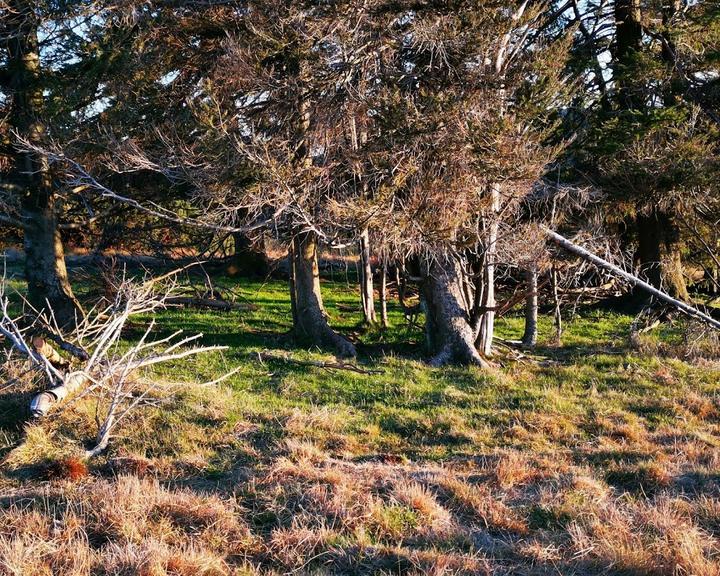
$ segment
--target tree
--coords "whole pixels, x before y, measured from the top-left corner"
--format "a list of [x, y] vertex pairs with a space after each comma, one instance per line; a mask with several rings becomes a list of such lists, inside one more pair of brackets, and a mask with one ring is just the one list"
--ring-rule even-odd
[[548, 43], [542, 31], [558, 15], [541, 7], [520, 3], [511, 10], [500, 3], [457, 2], [452, 5], [432, 2], [398, 15], [388, 28], [397, 51], [388, 56], [382, 87], [372, 99], [375, 129], [369, 136], [370, 150], [382, 150], [385, 179], [378, 195], [372, 225], [381, 232], [383, 250], [400, 258], [411, 256], [420, 260], [426, 319], [426, 335], [433, 365], [455, 362], [484, 365], [492, 342], [495, 307], [494, 291], [497, 248], [503, 233], [514, 233], [503, 228], [522, 198], [542, 174], [558, 150], [545, 142], [554, 126], [551, 109], [564, 99], [567, 87], [561, 75], [568, 43], [564, 38]]
[[60, 201], [56, 193], [56, 184], [47, 159], [37, 152], [22, 149], [15, 139], [16, 135], [32, 144], [40, 145], [45, 141], [47, 129], [44, 121], [45, 107], [45, 90], [49, 87], [41, 62], [41, 46], [38, 36], [43, 6], [27, 0], [11, 0], [2, 10], [3, 39], [5, 51], [4, 90], [10, 99], [8, 112], [10, 133], [5, 134], [8, 155], [13, 161], [8, 181], [12, 192], [10, 206], [17, 209], [17, 218], [6, 212], [2, 218], [6, 223], [17, 224], [22, 228], [25, 253], [25, 273], [28, 285], [28, 298], [37, 310], [51, 308], [59, 325], [72, 326], [84, 313], [73, 294], [68, 278], [64, 258], [64, 251], [57, 220]]
[[372, 4], [349, 1], [330, 4], [310, 1], [305, 2], [254, 2], [250, 4], [215, 71], [213, 79], [213, 94], [221, 109], [238, 109], [240, 133], [236, 139], [238, 152], [259, 170], [259, 183], [247, 191], [241, 201], [250, 207], [249, 214], [263, 213], [273, 206], [275, 214], [271, 231], [281, 240], [288, 243], [291, 268], [290, 288], [295, 331], [302, 338], [315, 344], [334, 349], [342, 355], [355, 355], [354, 347], [330, 328], [323, 305], [318, 274], [318, 252], [321, 241], [330, 246], [339, 239], [361, 236], [361, 228], [347, 210], [347, 199], [372, 193], [360, 174], [357, 162], [364, 144], [358, 136], [371, 121], [361, 103], [365, 97], [373, 63], [377, 58], [378, 37], [374, 35], [378, 16]]
[[[587, 40], [595, 43], [595, 53], [603, 46], [610, 47], [612, 77], [605, 81], [606, 91], [595, 115], [595, 130], [586, 147], [583, 171], [592, 173], [594, 182], [606, 190], [613, 205], [609, 220], [631, 231], [625, 236], [635, 240], [637, 267], [651, 284], [683, 300], [689, 299], [683, 262], [689, 235], [684, 223], [700, 197], [716, 194], [710, 182], [715, 171], [711, 159], [717, 156], [713, 135], [717, 129], [717, 119], [713, 107], [712, 86], [716, 83], [717, 65], [712, 56], [717, 19], [712, 19], [718, 8], [707, 2], [688, 3], [670, 2], [660, 5], [633, 0], [615, 0], [603, 17], [606, 23], [604, 31]], [[606, 40], [607, 30], [611, 30], [611, 43]]]

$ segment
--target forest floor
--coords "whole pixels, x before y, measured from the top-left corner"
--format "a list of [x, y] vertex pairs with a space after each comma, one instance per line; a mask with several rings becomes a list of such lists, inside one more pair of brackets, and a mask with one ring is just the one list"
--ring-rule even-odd
[[[338, 276], [322, 283], [332, 324], [358, 341], [359, 366], [381, 372], [369, 375], [259, 358], [261, 350], [302, 360], [330, 360], [327, 354], [303, 349], [288, 339], [291, 317], [285, 282], [216, 278], [216, 285], [233, 290], [247, 309], [225, 313], [173, 308], [158, 315], [156, 337], [181, 329], [205, 333], [203, 343], [229, 345], [229, 350], [163, 366], [144, 377], [164, 383], [155, 393], [158, 405], [141, 408], [122, 423], [107, 452], [86, 465], [77, 457], [96, 435], [94, 400], [72, 401], [42, 421], [27, 424], [30, 390], [0, 387], [0, 574], [104, 574], [181, 575], [264, 574], [720, 575], [720, 360], [704, 359], [673, 326], [647, 335], [640, 349], [629, 345], [630, 316], [598, 308], [581, 308], [566, 328], [561, 345], [550, 344], [554, 330], [548, 317], [540, 320], [540, 346], [522, 357], [501, 345], [494, 368], [430, 368], [422, 361], [422, 328], [408, 327], [399, 309], [391, 307], [388, 331], [362, 331], [357, 287]], [[498, 321], [499, 337], [517, 340], [522, 332], [522, 318], [511, 315]], [[200, 385], [237, 366], [241, 370], [220, 385]], [[137, 338], [151, 319], [137, 318], [126, 338]]]

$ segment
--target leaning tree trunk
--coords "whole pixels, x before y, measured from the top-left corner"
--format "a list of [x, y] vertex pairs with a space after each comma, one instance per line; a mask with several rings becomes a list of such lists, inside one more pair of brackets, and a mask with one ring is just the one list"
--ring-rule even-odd
[[[26, 259], [25, 271], [28, 284], [28, 299], [37, 310], [50, 308], [60, 327], [72, 328], [83, 315], [82, 309], [74, 296], [68, 280], [63, 249], [56, 218], [56, 198], [47, 160], [36, 152], [16, 150], [14, 154], [13, 180], [23, 192], [21, 203], [21, 213], [24, 230], [24, 244]], [[7, 35], [7, 65], [12, 95], [9, 120], [14, 130], [33, 144], [42, 144], [45, 130], [41, 120], [43, 105], [43, 90], [40, 78], [39, 44], [37, 35], [38, 21], [34, 12], [33, 3], [26, 0], [15, 0], [10, 4]]]
[[355, 347], [347, 340], [338, 334], [329, 326], [323, 305], [320, 288], [317, 249], [317, 238], [314, 232], [302, 232], [293, 237], [291, 251], [291, 280], [294, 328], [296, 334], [303, 339], [307, 340], [318, 346], [335, 350], [340, 357], [354, 357], [356, 353]]
[[526, 347], [535, 347], [537, 340], [538, 304], [538, 272], [536, 263], [531, 263], [526, 270], [526, 284], [525, 321], [525, 327], [522, 342]]
[[360, 235], [359, 244], [360, 251], [359, 274], [360, 278], [361, 300], [363, 310], [363, 314], [365, 323], [372, 325], [376, 323], [376, 317], [374, 301], [374, 291], [369, 236], [368, 230], [364, 229]]
[[431, 259], [423, 265], [423, 290], [426, 318], [426, 339], [429, 351], [433, 355], [430, 363], [435, 366], [455, 363], [488, 366], [475, 347], [475, 335], [470, 322], [470, 315], [463, 288], [463, 274], [461, 266], [457, 259], [447, 255], [439, 255]]
[[668, 293], [672, 297], [685, 301], [690, 300], [683, 272], [680, 245], [680, 232], [672, 216], [657, 209], [653, 209], [648, 215], [640, 214], [637, 218], [638, 244], [637, 257], [641, 276], [645, 277], [649, 284]]
[[642, 279], [607, 261], [544, 226], [540, 226], [544, 233], [554, 242], [565, 249], [627, 281], [631, 284], [651, 294], [659, 300], [671, 305], [690, 317], [701, 321], [720, 330], [720, 322], [708, 314], [682, 301], [677, 299], [658, 289]]

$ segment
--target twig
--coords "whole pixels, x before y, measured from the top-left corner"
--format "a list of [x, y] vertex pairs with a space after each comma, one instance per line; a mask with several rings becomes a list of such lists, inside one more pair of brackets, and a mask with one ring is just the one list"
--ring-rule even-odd
[[243, 367], [239, 365], [238, 367], [218, 378], [214, 380], [200, 384], [201, 387], [208, 387], [219, 383], [225, 380], [239, 372]]

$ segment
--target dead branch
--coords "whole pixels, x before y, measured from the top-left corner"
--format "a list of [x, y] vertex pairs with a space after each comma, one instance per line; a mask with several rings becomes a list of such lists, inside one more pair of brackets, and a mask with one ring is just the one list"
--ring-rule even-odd
[[662, 301], [673, 306], [690, 317], [706, 323], [716, 329], [720, 329], [720, 322], [690, 305], [676, 299], [646, 282], [598, 256], [542, 225], [541, 228], [550, 239], [564, 249], [606, 270], [653, 295]]
[[[21, 329], [17, 321], [10, 316], [8, 299], [4, 295], [5, 283], [0, 283], [0, 332], [12, 346], [31, 362], [31, 367], [44, 373], [51, 386], [33, 398], [30, 409], [34, 417], [43, 417], [55, 406], [84, 387], [97, 399], [98, 431], [95, 447], [86, 453], [87, 457], [95, 456], [106, 448], [113, 431], [126, 416], [139, 406], [150, 401], [149, 395], [161, 385], [156, 382], [140, 387], [140, 380], [133, 376], [137, 371], [161, 363], [185, 358], [207, 352], [223, 350], [225, 346], [196, 346], [203, 334], [181, 337], [182, 330], [154, 341], [150, 338], [155, 328], [155, 321], [150, 322], [139, 341], [124, 352], [120, 352], [120, 340], [128, 320], [133, 316], [166, 308], [176, 285], [177, 270], [172, 274], [138, 283], [123, 277], [115, 281], [115, 300], [104, 308], [95, 307], [78, 326], [73, 339], [60, 332], [50, 310], [49, 316], [36, 315], [31, 325]], [[44, 334], [50, 332], [72, 349], [85, 351], [85, 359], [80, 369], [69, 371], [70, 365], [43, 337], [36, 334], [38, 325]], [[222, 381], [227, 375], [212, 382]]]

